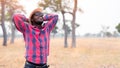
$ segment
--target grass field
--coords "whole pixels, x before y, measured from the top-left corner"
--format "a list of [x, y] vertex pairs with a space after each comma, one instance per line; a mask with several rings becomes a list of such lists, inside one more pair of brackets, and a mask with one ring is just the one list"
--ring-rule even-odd
[[[77, 46], [76, 48], [71, 48], [71, 39], [68, 39], [69, 48], [64, 48], [64, 39], [62, 38], [53, 38], [51, 39], [50, 48], [50, 54], [48, 58], [48, 63], [50, 66], [50, 68], [120, 68], [120, 38], [77, 38], [76, 42]], [[14, 44], [10, 44], [8, 40], [8, 46], [2, 46], [2, 39], [0, 39], [0, 68], [22, 68], [24, 67], [24, 63], [25, 59], [24, 56], [25, 52], [24, 43], [23, 39], [16, 39]]]

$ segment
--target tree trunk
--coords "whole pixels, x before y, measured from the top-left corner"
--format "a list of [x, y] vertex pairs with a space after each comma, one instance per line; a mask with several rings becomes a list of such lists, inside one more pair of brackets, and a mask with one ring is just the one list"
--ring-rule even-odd
[[12, 22], [12, 20], [13, 10], [11, 6], [9, 12], [10, 10], [10, 14], [11, 18], [10, 19], [11, 23], [10, 21], [11, 25], [11, 30], [12, 34], [11, 32], [11, 38], [10, 42], [11, 44], [14, 43], [15, 35], [15, 26]]
[[74, 0], [74, 5], [73, 14], [72, 27], [72, 47], [76, 47], [76, 42], [75, 29], [75, 23], [76, 17], [77, 5], [77, 0]]
[[14, 43], [15, 35], [15, 27], [12, 23], [11, 21], [11, 31], [12, 31], [11, 35], [11, 39], [10, 43], [13, 44]]
[[67, 30], [65, 21], [65, 17], [64, 12], [62, 12], [63, 20], [63, 27], [65, 36], [64, 39], [64, 47], [67, 48], [68, 47], [67, 38]]
[[3, 45], [6, 46], [7, 44], [7, 35], [5, 26], [4, 22], [5, 18], [5, 1], [4, 0], [0, 0], [2, 1], [1, 4], [2, 9], [1, 12], [2, 16], [1, 17], [1, 23], [3, 24], [1, 24], [3, 32]]

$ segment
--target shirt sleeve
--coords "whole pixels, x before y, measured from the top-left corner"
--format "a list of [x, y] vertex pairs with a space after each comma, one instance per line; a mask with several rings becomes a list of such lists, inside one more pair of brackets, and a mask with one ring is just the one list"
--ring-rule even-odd
[[26, 26], [25, 21], [26, 23], [28, 19], [23, 15], [19, 14], [14, 14], [12, 19], [18, 31], [23, 32], [21, 33], [25, 32], [25, 24]]
[[54, 28], [58, 20], [58, 15], [51, 14], [47, 14], [49, 15], [44, 16], [44, 21], [48, 21], [47, 25], [50, 31]]

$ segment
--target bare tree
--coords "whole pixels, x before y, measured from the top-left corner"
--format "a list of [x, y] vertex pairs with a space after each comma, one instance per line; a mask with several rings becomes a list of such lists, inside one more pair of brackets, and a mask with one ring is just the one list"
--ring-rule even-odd
[[101, 30], [102, 36], [103, 37], [107, 37], [108, 32], [107, 34], [109, 28], [111, 27], [108, 26], [101, 26], [102, 28], [102, 32]]
[[[73, 19], [72, 20], [72, 24], [71, 22], [72, 26], [72, 47], [76, 47], [76, 42], [75, 29], [77, 24], [75, 23], [76, 17], [76, 11], [79, 10], [80, 12], [84, 12], [79, 8], [77, 6], [77, 0], [72, 1], [74, 0], [43, 0], [45, 1], [40, 1], [39, 4], [39, 6], [41, 6], [45, 8], [49, 8], [48, 7], [52, 10], [57, 11], [55, 12], [60, 11], [61, 12], [63, 20], [63, 27], [65, 35], [64, 40], [64, 47], [68, 47], [67, 38], [68, 37], [67, 33], [68, 35], [66, 25], [67, 25], [65, 21], [66, 21], [65, 17], [65, 13], [68, 13], [72, 15]], [[71, 5], [71, 1], [75, 2], [74, 3], [74, 8], [70, 7]]]
[[77, 0], [74, 0], [74, 7], [72, 17], [73, 15], [72, 24], [72, 47], [76, 47], [76, 38], [75, 33], [76, 35], [75, 31], [75, 27], [76, 17], [77, 5]]
[[9, 16], [8, 19], [10, 21], [11, 25], [11, 31], [12, 35], [11, 33], [11, 39], [10, 43], [14, 43], [15, 35], [15, 29], [16, 29], [13, 23], [12, 22], [12, 17], [15, 11], [16, 13], [16, 10], [19, 10], [19, 12], [24, 12], [25, 14], [25, 11], [22, 5], [19, 4], [18, 0], [7, 0], [6, 3], [7, 8], [6, 8], [8, 11]]
[[1, 10], [2, 8], [1, 13], [1, 24], [3, 32], [3, 45], [6, 46], [7, 44], [7, 35], [5, 25], [4, 20], [5, 22], [5, 0], [1, 0]]
[[44, 0], [39, 2], [39, 6], [45, 8], [43, 9], [49, 8], [55, 12], [60, 11], [62, 15], [63, 21], [63, 27], [65, 35], [64, 40], [64, 46], [65, 48], [68, 47], [67, 38], [68, 35], [66, 34], [68, 34], [67, 31], [65, 20], [65, 13], [68, 13], [64, 10], [67, 9], [67, 10], [70, 9], [66, 3], [69, 3], [69, 0]]
[[[19, 10], [20, 12], [24, 12], [26, 11], [22, 8], [24, 7], [20, 5], [18, 1], [19, 0], [2, 0], [0, 1], [1, 3], [1, 23], [2, 21], [1, 25], [2, 27], [4, 40], [3, 41], [3, 45], [7, 45], [7, 34], [4, 21], [10, 21], [11, 27], [11, 31], [12, 35], [11, 33], [11, 39], [10, 43], [14, 43], [15, 33], [15, 27], [12, 22], [12, 16], [14, 13], [15, 12], [17, 11], [15, 10]], [[5, 13], [5, 11], [6, 11], [6, 12]]]
[[65, 20], [65, 14], [64, 10], [61, 11], [63, 19], [63, 23], [64, 35], [65, 35], [64, 38], [64, 47], [67, 48], [68, 46], [67, 38], [68, 36], [67, 29], [66, 25], [67, 27]]
[[53, 35], [53, 39], [54, 38], [57, 32], [58, 27], [56, 25], [55, 27], [52, 31]]

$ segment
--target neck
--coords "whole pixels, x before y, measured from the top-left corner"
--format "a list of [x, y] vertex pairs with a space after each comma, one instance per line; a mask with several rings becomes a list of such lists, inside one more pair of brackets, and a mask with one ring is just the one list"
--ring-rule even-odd
[[41, 25], [34, 24], [35, 27], [42, 29], [44, 27]]

